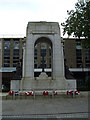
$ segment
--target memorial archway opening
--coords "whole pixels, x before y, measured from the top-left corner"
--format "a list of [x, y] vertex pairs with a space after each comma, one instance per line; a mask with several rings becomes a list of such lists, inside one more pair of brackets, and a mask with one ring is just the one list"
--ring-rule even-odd
[[42, 37], [38, 38], [35, 42], [34, 47], [34, 77], [38, 77], [39, 76], [41, 72], [46, 72], [46, 73], [50, 78], [52, 75], [52, 66], [53, 68], [52, 64], [53, 60], [52, 59], [53, 51], [52, 47], [52, 43], [50, 39], [46, 37]]

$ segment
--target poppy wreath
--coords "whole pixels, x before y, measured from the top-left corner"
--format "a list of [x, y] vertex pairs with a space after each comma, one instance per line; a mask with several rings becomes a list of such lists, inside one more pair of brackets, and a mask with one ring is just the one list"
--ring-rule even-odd
[[34, 96], [34, 92], [32, 91], [31, 90], [30, 95]]
[[43, 95], [48, 95], [48, 91], [43, 91]]
[[53, 91], [53, 95], [57, 95], [57, 92], [55, 91]]
[[14, 91], [10, 90], [9, 93], [9, 95], [14, 95]]
[[18, 93], [21, 95], [23, 95], [23, 92], [21, 91]]
[[16, 96], [19, 95], [19, 91], [15, 91], [15, 94]]
[[73, 95], [75, 93], [72, 91], [67, 91], [67, 95]]
[[32, 94], [31, 93], [26, 91], [25, 94], [26, 95], [28, 96]]
[[79, 95], [81, 93], [78, 91], [73, 92], [76, 94], [74, 95]]

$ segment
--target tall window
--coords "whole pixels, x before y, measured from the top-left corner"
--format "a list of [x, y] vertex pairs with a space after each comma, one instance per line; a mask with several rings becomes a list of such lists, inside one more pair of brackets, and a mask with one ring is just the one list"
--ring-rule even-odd
[[86, 67], [89, 68], [90, 68], [90, 54], [89, 50], [85, 50], [85, 59]]
[[13, 67], [16, 67], [18, 62], [19, 62], [19, 39], [17, 39], [13, 41]]
[[14, 50], [15, 49], [19, 49], [19, 40], [14, 40], [13, 45]]
[[6, 39], [8, 40], [4, 40], [4, 56], [10, 56], [10, 40]]
[[[40, 67], [42, 67], [43, 65], [43, 60], [44, 62], [44, 67], [46, 68], [46, 58], [47, 52], [46, 54], [47, 44], [45, 43], [41, 43], [40, 46], [40, 50], [41, 58], [41, 62]], [[44, 61], [43, 59], [44, 56]]]
[[77, 39], [76, 42], [76, 57], [77, 67], [79, 68], [83, 67], [82, 58], [82, 51], [81, 40]]
[[4, 42], [4, 67], [10, 67], [10, 50], [11, 44], [10, 43], [10, 39], [5, 39]]
[[81, 49], [76, 49], [76, 53], [77, 61], [77, 67], [80, 68], [82, 67], [82, 53]]
[[[34, 52], [34, 68], [42, 68], [43, 64], [45, 68], [51, 68], [51, 47], [48, 43], [40, 42], [42, 43], [38, 43], [35, 45]], [[48, 48], [47, 46], [48, 44]], [[48, 55], [47, 53], [48, 51]], [[44, 61], [44, 65], [43, 63]]]
[[13, 55], [15, 56], [19, 56], [19, 40], [14, 40], [13, 45]]

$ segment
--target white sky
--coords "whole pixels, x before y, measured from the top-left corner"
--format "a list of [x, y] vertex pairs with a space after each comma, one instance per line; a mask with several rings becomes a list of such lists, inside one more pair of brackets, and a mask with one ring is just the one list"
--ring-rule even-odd
[[[26, 28], [29, 21], [44, 21], [55, 22], [59, 22], [59, 24], [60, 24], [65, 21], [65, 18], [67, 18], [67, 10], [69, 10], [74, 9], [75, 3], [79, 0], [0, 0], [0, 36], [5, 35], [21, 35], [25, 36], [26, 34]], [[61, 30], [61, 36], [62, 34], [62, 28]]]

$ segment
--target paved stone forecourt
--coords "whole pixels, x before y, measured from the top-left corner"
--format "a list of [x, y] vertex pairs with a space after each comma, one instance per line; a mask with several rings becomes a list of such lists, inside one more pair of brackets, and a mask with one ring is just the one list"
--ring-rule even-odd
[[[9, 100], [11, 99], [6, 100], [2, 100], [2, 120], [17, 120], [18, 117], [18, 120], [37, 120], [35, 119], [42, 120], [67, 120], [65, 119], [70, 120], [88, 120], [88, 92], [80, 92], [80, 95], [82, 96], [72, 97], [62, 97], [59, 95], [58, 97], [56, 96], [52, 98], [53, 97], [46, 96], [40, 97], [36, 96], [35, 99], [29, 99], [28, 98], [29, 96], [28, 95], [26, 99], [17, 99]], [[3, 96], [7, 95], [9, 93], [3, 93]], [[18, 97], [17, 95], [16, 97]], [[31, 95], [30, 97], [31, 98]], [[32, 97], [33, 98], [33, 95]]]
[[10, 119], [9, 118], [12, 120], [11, 118], [26, 119], [31, 118], [35, 119], [36, 118], [41, 118], [39, 119], [43, 118], [45, 119], [54, 118], [58, 120], [62, 118], [76, 118], [76, 119], [77, 120], [77, 118], [85, 118], [84, 119], [88, 118], [88, 97], [71, 98], [67, 98], [59, 97], [58, 98], [54, 97], [53, 99], [49, 98], [45, 99], [44, 98], [36, 99], [38, 98], [34, 99], [30, 99], [14, 100], [3, 100], [2, 103], [2, 117], [6, 119]]

